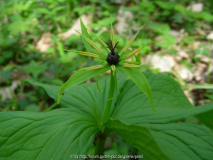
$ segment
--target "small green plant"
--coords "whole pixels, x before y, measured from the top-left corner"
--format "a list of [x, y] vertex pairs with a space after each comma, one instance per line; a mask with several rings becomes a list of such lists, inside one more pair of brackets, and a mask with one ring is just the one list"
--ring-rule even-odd
[[[22, 112], [0, 112], [0, 159], [4, 160], [8, 159], [13, 160], [31, 159], [42, 160], [55, 159], [59, 160], [94, 158], [94, 157], [102, 159], [104, 154], [104, 145], [107, 137], [115, 133], [119, 134], [124, 140], [137, 149], [148, 159], [156, 160], [161, 159], [165, 160], [182, 159], [213, 159], [213, 133], [212, 135], [213, 122], [211, 116], [213, 109], [213, 103], [198, 107], [193, 107], [188, 100], [177, 83], [171, 77], [164, 75], [158, 75], [148, 72], [143, 74], [139, 71], [140, 61], [136, 56], [136, 61], [130, 62], [125, 60], [138, 52], [142, 48], [132, 51], [128, 49], [138, 33], [132, 37], [125, 47], [120, 52], [116, 53], [115, 49], [116, 45], [112, 28], [110, 32], [111, 40], [111, 47], [107, 46], [101, 39], [91, 32], [90, 33], [98, 39], [104, 47], [103, 51], [90, 39], [87, 30], [81, 20], [82, 38], [88, 52], [78, 51], [71, 51], [83, 55], [102, 59], [104, 64], [96, 66], [84, 68], [76, 71], [62, 87], [40, 83], [31, 78], [27, 80], [31, 84], [42, 87], [47, 91], [48, 95], [57, 101], [62, 108], [52, 110], [48, 112], [38, 113], [26, 111]], [[88, 79], [98, 75], [107, 71], [111, 70], [110, 78], [100, 82], [97, 86], [93, 83], [78, 85]], [[176, 123], [190, 116], [196, 116], [205, 126], [188, 123]], [[87, 155], [92, 143], [96, 138], [95, 151], [94, 155]], [[122, 71], [116, 74], [116, 69]], [[117, 154], [112, 156], [115, 157], [119, 158]]]
[[[140, 51], [143, 47], [138, 49], [134, 51], [131, 51], [128, 49], [136, 37], [139, 32], [143, 27], [140, 28], [140, 29], [129, 41], [119, 53], [116, 53], [115, 50], [116, 47], [119, 42], [115, 44], [114, 35], [112, 24], [111, 25], [110, 35], [111, 41], [110, 40], [111, 45], [110, 47], [105, 44], [101, 39], [97, 37], [94, 33], [90, 32], [90, 33], [97, 38], [104, 47], [104, 50], [101, 50], [92, 40], [88, 38], [87, 29], [81, 20], [82, 34], [77, 31], [82, 37], [83, 41], [89, 52], [77, 51], [72, 51], [80, 54], [86, 56], [97, 58], [103, 61], [102, 65], [98, 65], [81, 69], [75, 72], [64, 85], [60, 88], [58, 96], [58, 103], [59, 103], [62, 93], [66, 90], [70, 89], [75, 86], [91, 78], [107, 71], [111, 69], [111, 76], [110, 87], [107, 104], [104, 114], [103, 121], [102, 123], [106, 122], [109, 118], [111, 107], [112, 100], [114, 96], [117, 92], [117, 87], [116, 68], [132, 79], [135, 83], [146, 95], [148, 97], [153, 108], [154, 109], [153, 101], [150, 87], [147, 80], [143, 74], [136, 68], [139, 68], [141, 63], [139, 58], [135, 56], [136, 61], [126, 61], [126, 60]], [[100, 92], [103, 92], [99, 89], [98, 82], [98, 76], [97, 79], [97, 86]]]

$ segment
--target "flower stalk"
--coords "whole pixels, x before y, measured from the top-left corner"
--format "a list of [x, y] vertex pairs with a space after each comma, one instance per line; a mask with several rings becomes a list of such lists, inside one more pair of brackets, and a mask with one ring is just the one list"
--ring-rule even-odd
[[104, 154], [104, 146], [106, 139], [106, 135], [103, 133], [98, 133], [96, 137], [97, 137], [95, 149], [95, 151], [94, 155], [98, 155], [99, 157], [99, 159], [101, 159], [100, 156]]
[[110, 81], [110, 85], [109, 90], [107, 103], [105, 109], [103, 113], [103, 118], [102, 123], [104, 123], [109, 119], [110, 115], [111, 108], [114, 95], [117, 85], [116, 84], [117, 80], [116, 82], [116, 74], [113, 75], [113, 71], [111, 69]]

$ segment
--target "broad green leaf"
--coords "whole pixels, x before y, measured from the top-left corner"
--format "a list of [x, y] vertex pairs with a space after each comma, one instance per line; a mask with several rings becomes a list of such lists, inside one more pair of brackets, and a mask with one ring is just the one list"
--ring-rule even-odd
[[[213, 110], [209, 110], [211, 111], [208, 111], [201, 113], [197, 115], [196, 114], [196, 118], [197, 118], [204, 124], [212, 129], [213, 129], [213, 117], [212, 119], [213, 114]], [[213, 108], [213, 103], [210, 103], [199, 107], [199, 108], [203, 107], [201, 108], [207, 108], [208, 107]]]
[[[86, 114], [88, 116], [92, 117], [97, 123], [99, 127], [100, 127], [104, 110], [107, 103], [108, 97], [108, 93], [110, 84], [109, 77], [108, 79], [100, 81], [99, 82], [99, 88], [104, 91], [101, 93], [98, 89], [96, 83], [85, 83], [81, 85], [78, 85], [64, 92], [64, 94], [61, 98], [60, 103], [59, 103], [61, 107], [66, 108], [70, 108], [80, 110]], [[42, 87], [46, 90], [48, 95], [56, 101], [57, 101], [58, 96], [58, 92], [60, 88], [60, 86], [56, 86], [47, 84], [40, 83], [36, 81], [31, 78], [27, 79], [27, 81], [31, 84]], [[120, 91], [124, 84], [126, 79], [124, 75], [122, 74], [118, 74], [117, 76], [118, 84], [117, 95], [119, 95]], [[117, 100], [117, 96], [115, 96], [112, 101], [112, 108]]]
[[[111, 117], [115, 119], [119, 119], [126, 123], [136, 124], [149, 123], [164, 123], [175, 122], [183, 119], [188, 117], [207, 112], [213, 110], [213, 105], [204, 106], [198, 107], [192, 107], [190, 103], [184, 94], [179, 85], [179, 84], [169, 77], [164, 75], [157, 75], [150, 73], [145, 73], [145, 77], [146, 76], [152, 89], [153, 100], [157, 113], [154, 112], [148, 99], [146, 95], [130, 80], [125, 81], [125, 76], [120, 74], [117, 75], [118, 83], [118, 92], [113, 100], [111, 112]], [[79, 108], [89, 115], [93, 115], [91, 116], [98, 121], [100, 121], [103, 113], [104, 108], [106, 104], [108, 96], [109, 82], [109, 78], [105, 81], [99, 81], [99, 86], [103, 93], [100, 93], [95, 83], [85, 84], [73, 87], [72, 89], [65, 91], [60, 101], [60, 106], [66, 108]], [[32, 79], [28, 79], [28, 83], [29, 82], [35, 85], [43, 87], [51, 97], [57, 101], [58, 92], [60, 87], [41, 83], [37, 82]]]
[[111, 120], [106, 123], [106, 127], [112, 130], [117, 132], [121, 137], [133, 146], [144, 153], [144, 157], [147, 157], [154, 160], [163, 159], [168, 159], [172, 160], [181, 159], [194, 159], [192, 160], [212, 159], [213, 155], [213, 135], [211, 131], [207, 127], [186, 123], [181, 123], [159, 124], [142, 124], [140, 125], [126, 124], [121, 121], [117, 120]]
[[0, 112], [0, 159], [3, 160], [24, 160], [22, 159], [31, 160], [29, 159], [38, 160], [49, 160], [53, 159], [62, 160], [67, 160], [71, 159], [70, 155], [74, 154], [79, 155], [86, 155], [88, 150], [93, 142], [95, 135], [99, 130], [95, 121], [89, 117], [83, 112], [79, 108], [78, 110], [69, 108], [70, 109], [58, 109], [48, 112], [39, 113], [31, 112]]
[[[170, 159], [189, 159], [189, 157], [196, 158], [192, 153], [192, 150], [205, 160], [205, 154], [209, 151], [209, 147], [206, 145], [205, 140], [211, 141], [211, 133], [205, 127], [188, 124], [159, 124], [162, 123], [166, 123], [175, 121], [194, 115], [205, 112], [212, 109], [211, 105], [207, 106], [193, 108], [181, 90], [180, 86], [170, 77], [163, 75], [157, 75], [150, 73], [145, 73], [146, 76], [152, 88], [153, 96], [154, 103], [156, 106], [157, 113], [154, 113], [148, 99], [144, 93], [130, 80], [125, 81], [125, 77], [118, 73], [118, 93], [113, 100], [112, 105], [111, 117], [120, 121], [118, 127], [123, 128], [122, 136], [125, 140], [131, 144], [132, 139], [130, 140], [125, 139], [126, 135], [124, 131], [126, 129], [136, 131], [130, 133], [138, 145], [133, 144], [136, 148], [144, 145], [141, 137], [141, 133], [139, 133], [140, 137], [137, 140], [137, 131], [144, 133], [145, 131], [153, 143], [147, 143], [147, 148], [151, 147], [151, 150], [160, 156], [164, 157], [169, 156]], [[104, 108], [106, 104], [107, 100], [109, 85], [109, 79], [105, 81], [100, 81], [99, 85], [103, 93], [100, 93], [95, 83], [79, 85], [74, 87], [70, 90], [66, 91], [60, 102], [61, 107], [67, 107], [74, 110], [78, 110], [95, 121], [97, 124], [98, 128], [100, 128]], [[57, 86], [47, 85], [33, 81], [32, 79], [27, 80], [33, 84], [45, 88], [50, 96], [56, 100], [59, 87]], [[199, 142], [199, 145], [204, 145], [205, 149], [204, 154], [201, 154], [200, 149], [196, 150], [197, 142]], [[114, 130], [120, 130], [115, 126], [117, 125], [107, 126], [107, 127]], [[180, 156], [172, 152], [169, 148], [175, 148]], [[184, 147], [189, 153], [188, 158], [185, 151], [182, 152], [181, 147]], [[188, 134], [194, 135], [192, 140], [188, 138]], [[203, 136], [199, 136], [200, 131], [204, 132]], [[192, 145], [196, 146], [193, 149], [189, 150]], [[144, 127], [138, 130], [137, 126]], [[166, 129], [172, 132], [172, 136], [170, 134]], [[148, 149], [145, 154], [150, 154]], [[188, 125], [189, 127], [189, 131], [186, 130]], [[175, 146], [174, 141], [179, 145]], [[180, 125], [183, 125], [183, 130]], [[184, 143], [179, 142], [184, 140]], [[107, 124], [112, 122], [108, 121]], [[169, 147], [168, 149], [166, 145], [170, 146]], [[189, 114], [188, 112], [194, 112]], [[178, 137], [179, 133], [181, 137]], [[173, 138], [173, 135], [177, 137]], [[169, 111], [166, 112], [167, 108]], [[154, 124], [147, 124], [152, 123]]]
[[[171, 121], [176, 121], [180, 118], [184, 118], [184, 114], [188, 111], [187, 109], [192, 108], [192, 106], [186, 97], [181, 89], [180, 85], [170, 77], [165, 75], [157, 75], [150, 73], [144, 73], [150, 85], [152, 91], [153, 101], [157, 113], [153, 112], [151, 105], [146, 95], [131, 81], [126, 81], [125, 86], [120, 93], [118, 100], [116, 103], [116, 108], [114, 108], [112, 115], [113, 118], [122, 120], [123, 122], [130, 123], [139, 123], [137, 124], [144, 123], [167, 123]], [[182, 115], [178, 118], [178, 112]]]
[[181, 159], [188, 160], [186, 159], [193, 160], [205, 160], [203, 159], [209, 160], [213, 158], [213, 135], [211, 130], [204, 126], [196, 125], [188, 123], [170, 123], [168, 124], [147, 124], [141, 125], [141, 126], [149, 128], [153, 136], [154, 136], [160, 147], [166, 154], [171, 160]]
[[148, 82], [146, 78], [143, 74], [142, 72], [137, 69], [133, 68], [124, 68], [123, 66], [119, 65], [115, 67], [122, 72], [130, 78], [131, 78], [134, 83], [141, 89], [148, 98], [149, 99], [153, 109], [155, 110], [154, 107], [152, 95], [150, 87]]
[[87, 42], [85, 37], [89, 38], [89, 33], [88, 35], [87, 29], [84, 24], [82, 20], [80, 18], [81, 32], [83, 33], [80, 33], [84, 36], [82, 36], [82, 40], [85, 46], [89, 52], [98, 54], [99, 55], [101, 54], [93, 48], [89, 42]]
[[145, 77], [146, 76], [151, 88], [153, 97], [153, 102], [157, 113], [153, 112], [149, 101], [146, 95], [130, 80], [126, 81], [125, 86], [121, 91], [117, 99], [118, 99], [112, 111], [112, 117], [115, 119], [119, 119], [126, 123], [136, 124], [147, 123], [166, 123], [178, 121], [183, 119], [187, 117], [213, 110], [213, 105], [204, 106], [200, 107], [193, 107], [188, 100], [181, 89], [178, 83], [171, 78], [165, 75], [157, 75], [150, 73], [145, 73]]
[[59, 102], [59, 101], [63, 92], [66, 90], [70, 89], [75, 86], [86, 81], [87, 80], [93, 77], [105, 72], [110, 69], [110, 65], [106, 64], [108, 65], [106, 65], [102, 68], [88, 71], [83, 69], [80, 70], [74, 73], [60, 89], [58, 95], [58, 104]]
[[105, 124], [107, 128], [117, 132], [121, 137], [131, 145], [141, 151], [142, 151], [143, 154], [149, 158], [154, 160], [157, 159], [169, 160], [169, 159], [161, 149], [158, 144], [155, 140], [150, 131], [150, 130], [145, 127], [134, 125], [130, 125], [120, 122], [122, 121], [117, 120], [113, 120], [111, 119]]
[[[127, 123], [139, 124], [144, 123], [153, 123], [151, 124], [158, 123], [165, 123], [176, 122], [183, 119], [191, 116], [198, 115], [204, 113], [203, 116], [204, 120], [204, 124], [206, 123], [210, 125], [212, 125], [212, 120], [208, 121], [209, 118], [210, 120], [210, 112], [211, 114], [213, 110], [213, 104], [211, 104], [211, 105], [203, 107], [202, 106], [198, 107], [188, 108], [172, 108], [168, 107], [156, 108], [156, 112], [158, 113], [153, 113], [153, 110], [149, 108], [142, 108], [142, 107], [137, 109], [135, 107], [132, 109], [135, 109], [134, 111], [131, 109], [127, 109], [126, 113], [123, 113], [122, 115], [122, 111], [118, 111], [119, 113], [113, 117], [119, 118], [121, 120]], [[132, 102], [130, 103], [138, 103], [136, 102], [130, 101]], [[208, 117], [205, 117], [204, 115], [209, 115]]]

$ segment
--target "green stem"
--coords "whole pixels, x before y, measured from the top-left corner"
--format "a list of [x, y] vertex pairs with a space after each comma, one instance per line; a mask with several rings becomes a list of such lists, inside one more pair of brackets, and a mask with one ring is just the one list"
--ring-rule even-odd
[[106, 136], [102, 133], [98, 133], [100, 134], [97, 134], [97, 140], [95, 150], [95, 155], [98, 155], [100, 158], [100, 155], [103, 155], [104, 151], [104, 145], [106, 140]]
[[[110, 114], [113, 98], [115, 90], [117, 80], [116, 82], [116, 74], [113, 75], [113, 71], [111, 69], [111, 73], [110, 84], [108, 96], [107, 103], [105, 108], [103, 117], [102, 122], [102, 124], [108, 120], [110, 116]], [[95, 155], [103, 155], [104, 150], [104, 146], [106, 139], [106, 130], [104, 133], [104, 127], [103, 125], [102, 134], [101, 132], [97, 134], [97, 140], [95, 150]]]
[[196, 84], [198, 85], [190, 85], [182, 86], [182, 89], [213, 89], [213, 84], [200, 84], [202, 85]]
[[107, 104], [104, 111], [103, 121], [102, 122], [104, 123], [109, 119], [110, 113], [111, 108], [113, 99], [112, 99], [114, 95], [115, 87], [115, 79], [113, 75], [113, 71], [111, 69], [111, 73], [110, 86], [108, 96]]
[[45, 110], [45, 112], [49, 111], [56, 107], [57, 105], [57, 103], [55, 103], [53, 104]]

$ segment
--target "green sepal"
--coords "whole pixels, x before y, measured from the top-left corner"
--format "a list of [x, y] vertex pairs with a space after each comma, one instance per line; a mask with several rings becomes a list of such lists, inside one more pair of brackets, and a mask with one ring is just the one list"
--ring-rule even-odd
[[101, 56], [101, 54], [92, 47], [89, 42], [87, 42], [86, 38], [89, 38], [89, 33], [88, 35], [87, 29], [84, 24], [82, 20], [80, 18], [81, 32], [82, 36], [83, 34], [82, 39], [82, 40], [85, 46], [89, 52], [97, 54]]
[[59, 103], [61, 97], [63, 92], [66, 90], [70, 89], [75, 86], [86, 81], [87, 80], [91, 78], [107, 71], [111, 69], [110, 65], [106, 64], [108, 65], [103, 66], [103, 68], [88, 71], [84, 69], [76, 72], [70, 77], [67, 81], [60, 89], [58, 94], [58, 98], [57, 103]]
[[[98, 54], [94, 53], [87, 52], [81, 51], [70, 50], [64, 49], [66, 51], [75, 53], [85, 56], [96, 58], [104, 60], [106, 60], [106, 58], [104, 58]], [[91, 54], [95, 55], [96, 56], [98, 57], [91, 56]], [[88, 55], [84, 54], [81, 53], [88, 53]]]
[[[90, 39], [85, 36], [81, 33], [79, 31], [75, 30], [75, 31], [81, 35], [83, 38], [84, 36], [85, 41], [87, 41], [90, 46], [90, 48], [91, 46], [94, 51], [92, 51], [96, 53], [94, 54], [98, 54], [102, 59], [106, 59], [106, 56], [103, 52], [95, 43], [96, 42], [94, 42]], [[92, 44], [93, 42], [94, 44], [93, 45], [88, 42], [87, 40], [90, 40]], [[100, 52], [97, 51], [97, 49], [95, 49], [95, 47], [98, 48], [98, 49]]]
[[109, 48], [107, 48], [107, 44], [103, 41], [91, 31], [87, 29], [93, 36], [95, 36], [104, 47], [106, 49], [107, 53], [111, 52]]
[[126, 68], [121, 65], [117, 65], [116, 68], [122, 72], [127, 76], [132, 79], [132, 80], [141, 90], [148, 98], [151, 104], [154, 111], [156, 112], [154, 107], [152, 95], [150, 86], [146, 78], [143, 74], [142, 72], [137, 69], [133, 68]]

